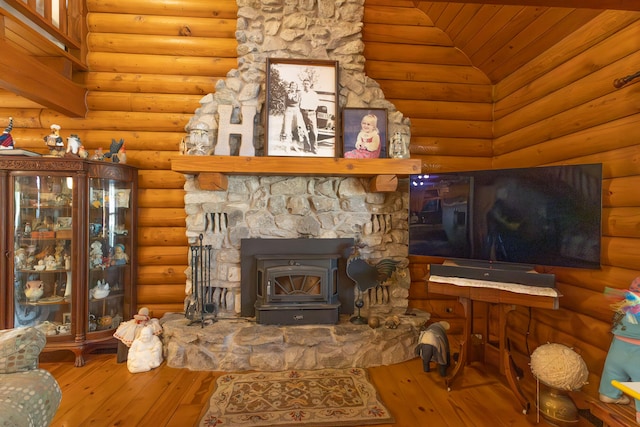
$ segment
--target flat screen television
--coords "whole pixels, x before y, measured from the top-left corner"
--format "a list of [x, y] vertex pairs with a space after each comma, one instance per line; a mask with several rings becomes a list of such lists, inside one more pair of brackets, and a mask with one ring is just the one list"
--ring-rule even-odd
[[441, 173], [425, 175], [411, 175], [410, 180], [409, 254], [442, 257], [453, 260], [471, 260], [488, 262], [598, 269], [600, 265], [602, 200], [602, 164], [583, 164], [542, 167]]

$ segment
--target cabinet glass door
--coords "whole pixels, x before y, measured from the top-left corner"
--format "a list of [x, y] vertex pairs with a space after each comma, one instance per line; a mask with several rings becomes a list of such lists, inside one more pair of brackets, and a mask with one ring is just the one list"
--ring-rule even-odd
[[132, 248], [132, 235], [129, 231], [131, 226], [131, 183], [111, 179], [91, 178], [89, 185], [89, 250], [88, 267], [89, 271], [88, 290], [88, 333], [115, 329], [130, 311], [127, 291], [131, 285], [131, 269], [129, 256]]
[[72, 209], [72, 192], [74, 181], [73, 176], [55, 175], [13, 176], [14, 200], [13, 230], [14, 258], [13, 262], [14, 276], [14, 327], [29, 326], [38, 326], [48, 335], [71, 335], [72, 309], [72, 264], [74, 257], [72, 241], [73, 214]]

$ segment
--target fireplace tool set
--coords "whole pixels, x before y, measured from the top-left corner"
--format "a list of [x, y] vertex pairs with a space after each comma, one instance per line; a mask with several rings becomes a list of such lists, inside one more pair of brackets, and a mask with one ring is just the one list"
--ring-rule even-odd
[[185, 314], [186, 318], [190, 320], [189, 326], [199, 322], [203, 328], [206, 322], [215, 322], [216, 314], [216, 306], [214, 302], [213, 289], [210, 285], [211, 277], [210, 269], [211, 263], [212, 245], [203, 245], [203, 235], [199, 234], [199, 244], [190, 246], [191, 254], [191, 263], [192, 291], [186, 303]]

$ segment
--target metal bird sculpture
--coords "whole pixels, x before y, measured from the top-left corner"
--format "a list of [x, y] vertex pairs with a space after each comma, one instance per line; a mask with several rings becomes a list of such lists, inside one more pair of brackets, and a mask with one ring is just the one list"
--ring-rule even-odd
[[357, 297], [354, 303], [358, 310], [356, 315], [349, 320], [355, 324], [366, 324], [368, 320], [360, 315], [360, 310], [364, 305], [364, 301], [362, 295], [366, 290], [383, 284], [389, 279], [398, 266], [399, 262], [391, 259], [383, 259], [373, 265], [361, 258], [357, 246], [354, 246], [354, 253], [348, 258], [346, 269], [347, 276], [356, 283], [356, 287]]
[[120, 139], [118, 142], [114, 139], [113, 138], [110, 147], [109, 152], [105, 153], [104, 156], [106, 158], [112, 158], [112, 162], [117, 163], [119, 163], [119, 159], [118, 154], [123, 146], [124, 144], [124, 139]]

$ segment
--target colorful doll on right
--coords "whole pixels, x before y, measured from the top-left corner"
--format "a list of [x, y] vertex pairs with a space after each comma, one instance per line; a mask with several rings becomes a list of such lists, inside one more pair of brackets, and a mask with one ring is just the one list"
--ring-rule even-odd
[[13, 128], [13, 118], [9, 116], [9, 123], [8, 125], [0, 136], [0, 149], [14, 149], [14, 141], [12, 137], [11, 132]]
[[[605, 289], [605, 293], [612, 296], [617, 296], [617, 300], [612, 306], [615, 312], [612, 330], [613, 338], [604, 366], [599, 387], [599, 397], [602, 402], [609, 403], [626, 404], [630, 402], [629, 397], [625, 395], [617, 388], [612, 385], [612, 380], [623, 382], [640, 382], [640, 277], [636, 277], [632, 282], [628, 290]], [[636, 411], [636, 422], [640, 425], [640, 400], [635, 399]]]

